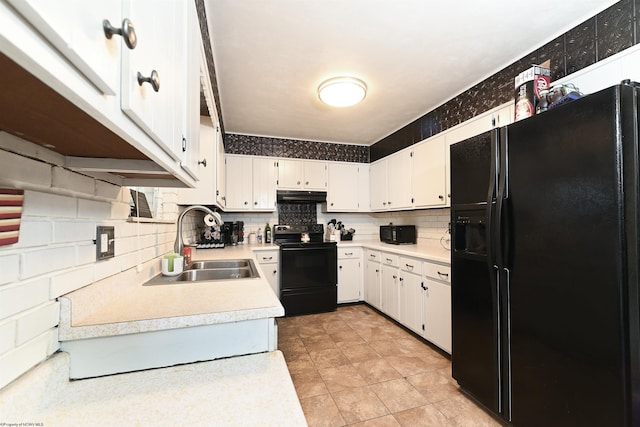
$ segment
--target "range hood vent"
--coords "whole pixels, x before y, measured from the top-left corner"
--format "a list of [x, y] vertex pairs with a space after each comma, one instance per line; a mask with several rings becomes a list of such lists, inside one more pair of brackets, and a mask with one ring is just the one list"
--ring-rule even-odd
[[310, 191], [288, 190], [277, 190], [277, 203], [321, 203], [326, 201], [326, 197], [327, 193], [322, 191]]

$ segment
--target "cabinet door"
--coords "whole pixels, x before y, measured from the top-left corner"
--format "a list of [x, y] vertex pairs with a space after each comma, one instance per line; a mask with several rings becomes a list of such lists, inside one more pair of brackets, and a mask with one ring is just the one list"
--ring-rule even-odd
[[246, 211], [251, 209], [252, 197], [253, 175], [252, 157], [227, 155], [226, 160], [226, 183], [227, 187], [226, 194], [226, 209]]
[[365, 301], [369, 304], [378, 309], [381, 309], [381, 264], [376, 261], [367, 260], [366, 263], [365, 291]]
[[360, 297], [360, 288], [361, 276], [360, 263], [359, 259], [351, 258], [353, 259], [338, 259], [338, 303], [359, 301]]
[[178, 189], [178, 203], [186, 205], [198, 204], [207, 205], [216, 205], [216, 192], [215, 188], [216, 180], [216, 154], [215, 149], [216, 131], [210, 117], [200, 117], [199, 154], [200, 158], [206, 160], [206, 164], [200, 164], [196, 167], [199, 180], [196, 184], [196, 188], [190, 189]]
[[386, 210], [388, 202], [387, 168], [387, 160], [383, 159], [370, 165], [370, 200], [371, 210]]
[[415, 332], [422, 335], [423, 315], [422, 276], [421, 275], [400, 271], [399, 285], [400, 299], [399, 304], [400, 322]]
[[253, 158], [253, 201], [252, 208], [255, 210], [264, 210], [273, 211], [276, 207], [276, 192], [277, 170], [277, 162], [272, 158]]
[[301, 189], [303, 186], [303, 160], [281, 159], [278, 162], [278, 188], [293, 189]]
[[216, 117], [215, 132], [216, 162], [216, 187], [215, 192], [217, 205], [224, 209], [226, 206], [226, 167], [224, 146], [221, 129], [217, 119], [217, 115], [213, 113], [212, 117]]
[[278, 250], [268, 251], [256, 251], [256, 258], [266, 276], [266, 278], [274, 292], [279, 299], [279, 281], [278, 258], [279, 254]]
[[446, 199], [446, 188], [445, 149], [445, 139], [443, 136], [432, 138], [416, 145], [413, 149], [413, 160], [412, 179], [414, 206], [417, 207], [444, 206]]
[[357, 211], [367, 212], [371, 210], [370, 203], [370, 184], [369, 186], [370, 179], [369, 170], [369, 166], [365, 164], [358, 164], [358, 207]]
[[383, 265], [382, 268], [381, 297], [381, 310], [386, 314], [394, 319], [399, 320], [399, 290], [398, 285], [399, 271], [397, 267], [387, 265]]
[[[123, 111], [170, 155], [177, 161], [181, 161], [182, 143], [181, 138], [177, 138], [175, 132], [174, 95], [178, 92], [176, 84], [176, 69], [182, 66], [183, 58], [177, 58], [177, 51], [176, 22], [177, 16], [182, 16], [177, 9], [183, 3], [176, 0], [123, 0], [123, 15], [128, 16], [135, 25], [138, 44], [134, 50], [122, 49], [121, 106]], [[142, 78], [151, 78], [154, 70], [161, 84], [156, 92], [149, 82], [139, 83], [138, 72]]]
[[303, 171], [304, 183], [303, 187], [308, 190], [319, 191], [327, 191], [327, 162], [319, 162], [303, 161]]
[[82, 0], [8, 0], [11, 4], [32, 24], [72, 63], [105, 95], [114, 95], [118, 93], [120, 78], [120, 48], [129, 49], [122, 42], [122, 38], [116, 35], [109, 39], [104, 35], [103, 20], [108, 20], [113, 27], [122, 27], [121, 0], [104, 0], [97, 2]]
[[[332, 163], [329, 163], [328, 178], [327, 203], [327, 211], [331, 212], [350, 211], [357, 211], [359, 207], [358, 204], [358, 195], [360, 190], [358, 185], [359, 181], [359, 164]], [[364, 190], [368, 193], [368, 187]]]
[[449, 285], [427, 278], [424, 283], [425, 288], [424, 295], [424, 337], [428, 340], [449, 353], [451, 353], [451, 290]]
[[411, 181], [412, 175], [412, 160], [410, 151], [403, 151], [388, 157], [388, 169], [387, 173], [388, 181], [388, 203], [387, 208], [395, 210], [408, 208], [412, 206], [412, 185]]
[[178, 90], [173, 95], [175, 101], [174, 105], [179, 106], [181, 100], [183, 107], [174, 111], [177, 117], [183, 116], [176, 123], [178, 136], [182, 141], [182, 150], [181, 167], [197, 181], [199, 177], [199, 165], [203, 158], [200, 155], [199, 147], [200, 143], [198, 130], [200, 113], [200, 75], [201, 51], [200, 47], [201, 39], [197, 14], [194, 2], [184, 2], [184, 8], [177, 8], [177, 12], [182, 12], [182, 16], [178, 16], [178, 30], [176, 34], [177, 38], [182, 37], [182, 43], [180, 50], [184, 52], [183, 59], [176, 69], [179, 73], [175, 79]]

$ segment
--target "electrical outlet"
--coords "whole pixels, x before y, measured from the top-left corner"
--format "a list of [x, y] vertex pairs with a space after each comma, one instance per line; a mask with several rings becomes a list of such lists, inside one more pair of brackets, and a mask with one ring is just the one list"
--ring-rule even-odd
[[115, 251], [115, 234], [113, 226], [98, 226], [97, 231], [96, 240], [93, 242], [96, 243], [96, 260], [98, 261], [114, 257]]

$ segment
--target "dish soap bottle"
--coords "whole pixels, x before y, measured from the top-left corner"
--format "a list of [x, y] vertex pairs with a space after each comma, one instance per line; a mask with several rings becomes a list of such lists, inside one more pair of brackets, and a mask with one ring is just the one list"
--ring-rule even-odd
[[271, 243], [271, 229], [269, 223], [267, 223], [265, 229], [265, 243]]

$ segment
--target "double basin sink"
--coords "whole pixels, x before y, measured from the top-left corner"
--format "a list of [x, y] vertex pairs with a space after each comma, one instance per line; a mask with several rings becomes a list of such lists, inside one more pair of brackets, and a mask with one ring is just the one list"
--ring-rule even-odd
[[185, 270], [177, 276], [173, 277], [165, 277], [161, 275], [144, 284], [146, 285], [176, 284], [186, 282], [195, 282], [224, 280], [247, 279], [260, 277], [252, 259], [231, 259], [229, 260], [210, 260], [193, 262], [187, 266]]

